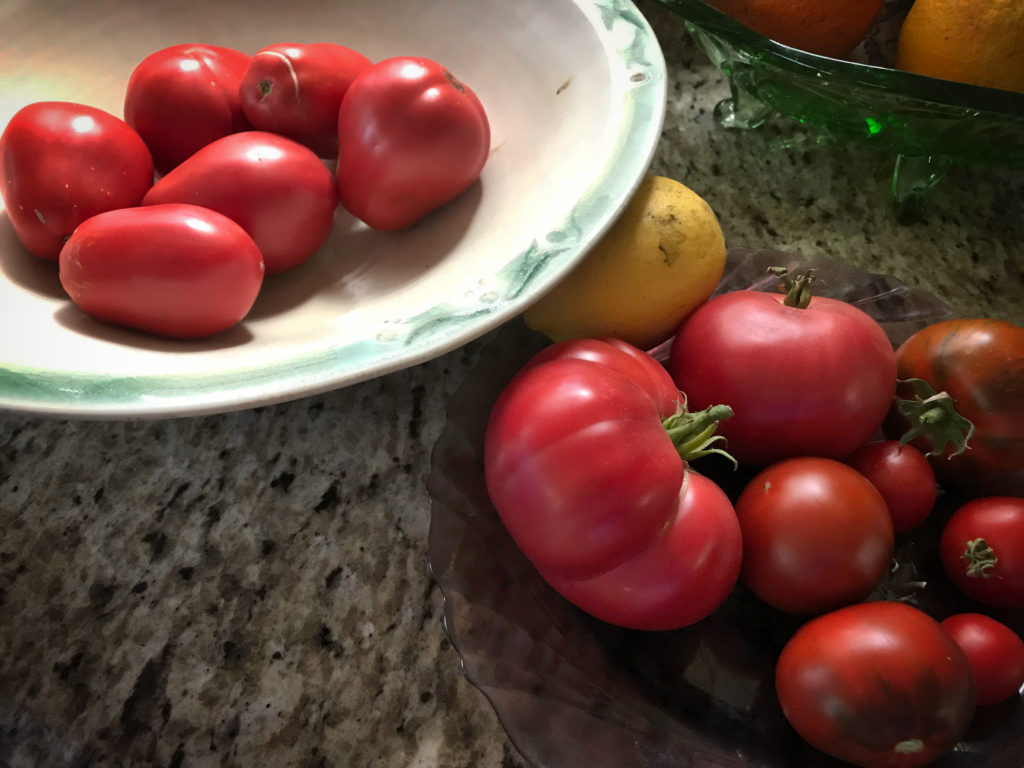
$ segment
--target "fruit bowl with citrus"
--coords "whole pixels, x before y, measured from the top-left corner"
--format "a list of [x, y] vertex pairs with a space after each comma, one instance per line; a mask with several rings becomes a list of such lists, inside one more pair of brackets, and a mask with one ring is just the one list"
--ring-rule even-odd
[[657, 0], [680, 17], [695, 43], [729, 79], [730, 95], [716, 106], [716, 120], [726, 128], [755, 129], [776, 115], [801, 122], [821, 140], [853, 141], [893, 155], [895, 162], [891, 192], [904, 213], [912, 214], [953, 164], [983, 164], [1024, 168], [1024, 4], [1018, 0], [861, 0], [843, 3], [824, 0]]

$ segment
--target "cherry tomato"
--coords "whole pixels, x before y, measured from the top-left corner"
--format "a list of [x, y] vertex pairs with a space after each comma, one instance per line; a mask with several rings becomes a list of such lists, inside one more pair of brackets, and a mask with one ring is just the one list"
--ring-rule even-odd
[[801, 737], [817, 749], [853, 764], [866, 767], [909, 768], [925, 765], [953, 748], [969, 727], [975, 708], [975, 693], [970, 666], [963, 651], [935, 620], [920, 610], [904, 603], [877, 601], [853, 605], [819, 616], [800, 627], [782, 650], [775, 669], [776, 692], [786, 718]]
[[741, 554], [740, 531], [730, 501], [715, 484], [689, 469], [676, 445], [687, 445], [692, 437], [699, 455], [716, 414], [683, 414], [677, 392], [664, 369], [645, 353], [621, 341], [585, 339], [553, 344], [528, 363], [504, 389], [491, 412], [485, 440], [485, 477], [490, 498], [514, 540], [550, 585], [579, 608], [606, 622], [638, 629], [672, 629], [704, 618], [726, 598], [738, 578]]
[[773, 464], [759, 472], [745, 487], [735, 504], [743, 539], [742, 580], [763, 602], [791, 614], [817, 614], [859, 601], [869, 595], [890, 564], [894, 546], [893, 525], [883, 497], [865, 476], [841, 462], [821, 457], [797, 457]]
[[863, 445], [847, 458], [845, 462], [866, 476], [879, 491], [885, 500], [897, 534], [907, 532], [922, 523], [934, 508], [937, 496], [937, 487], [935, 475], [927, 458], [921, 451], [910, 445], [902, 445], [896, 440], [882, 440]]
[[939, 552], [943, 568], [955, 585], [967, 596], [979, 602], [993, 607], [1015, 609], [1024, 608], [1024, 498], [1010, 497], [982, 497], [965, 503], [955, 511], [943, 528], [939, 546]]
[[984, 706], [994, 705], [1019, 694], [1024, 683], [1024, 641], [1008, 626], [986, 615], [975, 613], [963, 613], [950, 616], [941, 622], [941, 626], [949, 633], [964, 652], [971, 667], [977, 693], [977, 704]]
[[279, 43], [264, 48], [253, 55], [240, 82], [241, 108], [253, 128], [287, 136], [308, 146], [322, 158], [336, 157], [338, 144], [338, 115], [341, 101], [355, 77], [371, 66], [371, 61], [357, 51], [332, 43]]
[[[924, 379], [936, 393], [948, 393], [957, 412], [974, 424], [966, 451], [952, 455], [959, 449], [954, 441], [947, 444], [946, 439], [957, 433], [956, 424], [945, 430], [948, 419], [942, 419], [928, 428], [930, 433], [915, 439], [912, 443], [925, 452], [938, 451], [932, 461], [939, 483], [975, 495], [999, 495], [1024, 496], [1024, 328], [999, 320], [979, 318], [960, 318], [932, 324], [909, 337], [896, 351], [899, 379]], [[909, 425], [897, 412], [887, 423], [887, 432], [892, 436], [904, 435]], [[901, 384], [899, 391], [900, 398], [915, 399], [911, 384]]]
[[131, 73], [126, 88], [124, 107], [124, 119], [140, 134], [151, 150], [156, 168], [162, 173], [169, 171], [202, 147], [216, 139], [249, 127], [241, 108], [239, 90], [241, 78], [249, 63], [249, 56], [241, 51], [220, 46], [189, 43], [171, 46], [155, 52], [143, 59]]
[[258, 295], [264, 276], [263, 260], [256, 245], [239, 225], [215, 211], [192, 205], [161, 205], [114, 210], [92, 217], [77, 228], [62, 249], [59, 261], [61, 283], [73, 302], [85, 312], [100, 319], [170, 337], [191, 338], [212, 335], [235, 325], [246, 315]]
[[378, 62], [357, 77], [346, 94], [339, 111], [337, 181], [340, 203], [351, 213], [374, 229], [395, 230], [406, 228], [462, 193], [480, 176], [490, 148], [490, 126], [483, 106], [473, 91], [434, 60], [412, 57], [397, 57]]
[[8, 215], [16, 235], [28, 251], [41, 258], [56, 261], [64, 242], [79, 224], [91, 216], [105, 211], [138, 205], [153, 182], [153, 162], [145, 143], [127, 123], [109, 113], [89, 106], [65, 102], [37, 102], [21, 109], [12, 117], [0, 138], [0, 189]]
[[186, 203], [208, 207], [229, 217], [242, 226], [255, 241], [263, 256], [268, 274], [278, 273], [303, 263], [324, 244], [331, 232], [337, 202], [331, 173], [309, 148], [284, 137], [265, 132], [246, 131], [221, 138], [205, 146], [157, 182], [143, 199], [143, 204]]
[[695, 410], [717, 401], [731, 406], [735, 415], [720, 427], [730, 452], [739, 462], [762, 466], [789, 456], [811, 455], [842, 459], [868, 440], [880, 426], [889, 409], [896, 384], [896, 370], [893, 349], [882, 327], [865, 312], [843, 301], [813, 296], [804, 307], [798, 292], [783, 294], [748, 290], [722, 294], [700, 306], [683, 321], [670, 347], [669, 364], [670, 375]]

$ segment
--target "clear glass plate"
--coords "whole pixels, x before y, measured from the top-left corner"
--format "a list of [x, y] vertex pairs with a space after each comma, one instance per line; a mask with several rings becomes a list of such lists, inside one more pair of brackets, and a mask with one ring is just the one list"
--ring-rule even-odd
[[[796, 624], [763, 605], [740, 585], [721, 608], [699, 624], [674, 632], [646, 633], [619, 629], [587, 617], [547, 587], [513, 543], [489, 501], [483, 479], [482, 445], [486, 422], [493, 401], [517, 369], [548, 341], [514, 320], [496, 332], [482, 352], [477, 367], [451, 400], [446, 428], [435, 445], [429, 487], [432, 503], [429, 549], [430, 567], [445, 597], [444, 627], [461, 659], [464, 674], [489, 700], [511, 740], [535, 768], [838, 768], [840, 763], [806, 746], [786, 723], [773, 695], [772, 674], [776, 654]], [[885, 276], [866, 274], [838, 261], [799, 259], [772, 251], [731, 250], [719, 292], [752, 287], [772, 290], [775, 280], [764, 273], [767, 266], [816, 267], [819, 293], [851, 300], [881, 322], [895, 344], [919, 328], [951, 315], [948, 307], [935, 297]], [[936, 768], [1020, 768], [1024, 745], [1024, 701], [988, 709], [958, 749], [935, 764]], [[913, 578], [928, 578], [936, 564], [905, 543], [901, 547], [901, 574], [914, 564]], [[957, 605], [956, 595], [938, 589], [935, 599], [948, 609]], [[739, 478], [725, 479], [726, 489], [735, 494]]]
[[695, 43], [729, 79], [731, 95], [716, 106], [716, 118], [724, 127], [757, 128], [775, 113], [807, 125], [824, 138], [855, 141], [896, 156], [891, 191], [908, 216], [913, 214], [930, 188], [940, 181], [951, 164], [980, 163], [1024, 167], [1024, 94], [936, 79], [894, 69], [895, 39], [912, 0], [888, 0], [870, 32], [848, 60], [820, 56], [779, 44], [753, 31], [699, 0], [656, 0], [682, 18]]

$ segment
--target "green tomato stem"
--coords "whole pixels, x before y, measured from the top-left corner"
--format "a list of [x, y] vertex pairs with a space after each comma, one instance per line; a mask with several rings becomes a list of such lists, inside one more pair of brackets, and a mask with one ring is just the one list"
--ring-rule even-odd
[[701, 411], [689, 412], [682, 404], [676, 413], [664, 419], [662, 423], [681, 458], [687, 462], [714, 453], [724, 456], [736, 465], [735, 459], [721, 448], [713, 446], [717, 442], [724, 440], [722, 436], [714, 434], [719, 422], [732, 416], [734, 411], [727, 405], [714, 405]]
[[987, 571], [994, 567], [999, 560], [991, 546], [982, 538], [978, 538], [967, 542], [966, 549], [960, 558], [967, 561], [966, 575], [971, 578], [990, 578], [994, 575]]
[[811, 285], [814, 281], [814, 269], [809, 269], [805, 272], [794, 275], [790, 275], [786, 267], [769, 267], [767, 271], [777, 276], [780, 281], [780, 287], [786, 294], [784, 305], [800, 309], [807, 309], [812, 298]]

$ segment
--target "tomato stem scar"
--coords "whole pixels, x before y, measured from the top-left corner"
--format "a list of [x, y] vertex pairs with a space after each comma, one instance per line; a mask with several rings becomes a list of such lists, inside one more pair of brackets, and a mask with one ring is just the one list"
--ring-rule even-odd
[[991, 578], [995, 575], [987, 571], [996, 565], [998, 558], [989, 544], [981, 537], [967, 542], [965, 551], [960, 558], [967, 561], [966, 576], [973, 578]]

